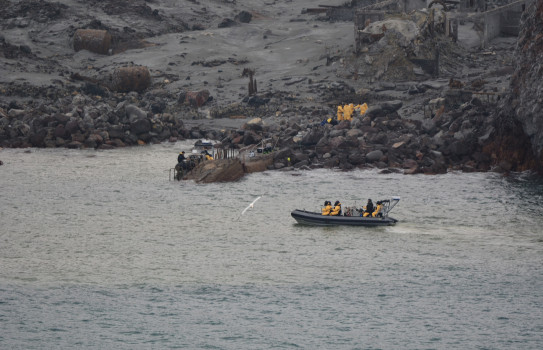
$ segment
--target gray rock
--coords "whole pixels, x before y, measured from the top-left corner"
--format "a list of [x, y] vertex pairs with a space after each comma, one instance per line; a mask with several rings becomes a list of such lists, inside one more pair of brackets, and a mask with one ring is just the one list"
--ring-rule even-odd
[[147, 117], [147, 112], [144, 111], [138, 107], [134, 105], [126, 105], [125, 108], [125, 112], [129, 122], [132, 123], [140, 119], [146, 119]]
[[366, 154], [366, 160], [371, 163], [378, 161], [383, 157], [383, 152], [380, 150], [375, 150]]
[[246, 11], [242, 11], [236, 15], [234, 19], [239, 22], [242, 23], [250, 23], [251, 19], [252, 19], [252, 15], [250, 12]]
[[147, 119], [138, 119], [130, 124], [130, 128], [131, 132], [137, 135], [147, 133], [151, 131], [151, 124], [149, 120]]
[[319, 141], [324, 135], [324, 128], [319, 127], [317, 128], [312, 128], [309, 133], [308, 133], [302, 138], [301, 143], [302, 145], [307, 146], [316, 145]]
[[23, 116], [25, 114], [25, 110], [21, 109], [10, 109], [8, 112], [8, 116], [11, 118], [15, 118]]
[[421, 126], [424, 131], [430, 134], [431, 133], [435, 130], [436, 126], [436, 124], [434, 120], [432, 119], [424, 119]]

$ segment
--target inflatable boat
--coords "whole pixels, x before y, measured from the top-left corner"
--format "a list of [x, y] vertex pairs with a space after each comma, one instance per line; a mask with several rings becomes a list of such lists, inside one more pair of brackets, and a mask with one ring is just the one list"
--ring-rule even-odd
[[399, 202], [400, 198], [398, 197], [394, 197], [390, 200], [386, 200], [380, 201], [383, 205], [380, 213], [375, 216], [370, 216], [364, 217], [362, 210], [350, 207], [347, 207], [342, 215], [333, 216], [327, 215], [323, 215], [320, 213], [297, 209], [291, 212], [291, 215], [299, 224], [317, 226], [334, 226], [338, 225], [357, 226], [388, 226], [396, 224], [398, 221], [388, 215], [391, 209]]

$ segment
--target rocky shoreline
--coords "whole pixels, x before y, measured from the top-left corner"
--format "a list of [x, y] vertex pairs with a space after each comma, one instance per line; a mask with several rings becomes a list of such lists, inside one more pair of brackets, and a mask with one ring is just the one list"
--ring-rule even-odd
[[[312, 69], [302, 60], [296, 63], [314, 75], [283, 76], [276, 82], [245, 88], [249, 78], [239, 70], [258, 62], [240, 58], [236, 59], [192, 61], [194, 74], [183, 79], [171, 69], [179, 64], [172, 61], [166, 68], [123, 62], [112, 68], [116, 55], [98, 55], [85, 50], [74, 52], [64, 44], [60, 57], [44, 55], [41, 45], [14, 44], [11, 39], [22, 30], [32, 35], [34, 27], [54, 24], [69, 17], [72, 24], [82, 19], [79, 2], [3, 1], [6, 11], [1, 21], [7, 35], [0, 36], [0, 57], [4, 63], [4, 78], [0, 87], [0, 147], [42, 147], [93, 148], [100, 150], [181, 140], [205, 138], [219, 141], [223, 147], [241, 148], [266, 142], [274, 145], [273, 162], [267, 169], [302, 168], [338, 168], [344, 170], [369, 167], [412, 174], [439, 174], [451, 170], [508, 172], [540, 169], [540, 160], [523, 123], [504, 112], [508, 106], [515, 106], [509, 90], [511, 77], [515, 70], [514, 39], [499, 40], [491, 50], [468, 49], [446, 41], [440, 73], [436, 76], [414, 67], [403, 67], [402, 73], [388, 61], [388, 70], [382, 71], [375, 62], [381, 41], [398, 41], [398, 33], [387, 34], [363, 55], [354, 55], [348, 45], [319, 56]], [[160, 1], [127, 3], [131, 18], [148, 24], [149, 38], [138, 32], [123, 31], [111, 25], [90, 21], [85, 27], [99, 27], [114, 33], [114, 49], [129, 58], [131, 49], [143, 55], [156, 44], [146, 41], [155, 36], [190, 32], [247, 25], [259, 14], [228, 2], [190, 3], [203, 6], [193, 11], [192, 26], [183, 18], [174, 16], [166, 17]], [[366, 113], [334, 125], [321, 122], [335, 115], [337, 105], [367, 102], [369, 107]], [[327, 18], [304, 18], [305, 24], [327, 27]], [[222, 78], [223, 70], [232, 65], [236, 67], [230, 79]], [[114, 18], [121, 15], [107, 6], [101, 10]], [[302, 11], [285, 20], [287, 24], [301, 16]], [[78, 59], [78, 66], [70, 67], [67, 60]], [[265, 39], [281, 29], [268, 29]], [[24, 5], [33, 5], [42, 11], [25, 9]], [[128, 71], [126, 79], [118, 74], [121, 69]], [[75, 33], [71, 24], [64, 34]], [[521, 110], [525, 110], [530, 102], [524, 101]], [[211, 10], [226, 7], [220, 14]], [[107, 0], [103, 5], [115, 3]]]

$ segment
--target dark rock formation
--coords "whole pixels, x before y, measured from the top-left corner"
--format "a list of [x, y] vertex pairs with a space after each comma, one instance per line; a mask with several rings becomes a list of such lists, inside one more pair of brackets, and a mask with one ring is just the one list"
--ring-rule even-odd
[[[421, 33], [414, 42], [406, 42], [391, 31], [354, 58], [339, 49], [322, 57], [323, 64], [301, 60], [296, 64], [311, 66], [311, 75], [285, 76], [280, 74], [259, 84], [263, 89], [257, 90], [255, 79], [247, 94], [244, 86], [239, 92], [235, 89], [237, 77], [222, 78], [223, 72], [242, 71], [242, 66], [262, 64], [229, 54], [224, 57], [196, 57], [192, 62], [194, 73], [177, 73], [188, 52], [181, 52], [164, 67], [144, 67], [122, 60], [129, 67], [97, 66], [98, 61], [119, 62], [120, 58], [97, 56], [89, 52], [72, 53], [68, 38], [74, 38], [74, 46], [97, 52], [114, 54], [126, 50], [156, 45], [143, 39], [166, 33], [181, 33], [190, 27], [183, 19], [191, 20], [193, 30], [210, 28], [227, 14], [215, 15], [211, 9], [193, 11], [188, 15], [166, 16], [163, 2], [96, 0], [79, 3], [97, 7], [105, 14], [145, 25], [130, 27], [115, 24], [115, 17], [101, 20], [74, 13], [82, 8], [35, 0], [1, 1], [5, 9], [0, 16], [4, 30], [12, 29], [9, 36], [0, 35], [0, 57], [7, 75], [50, 75], [45, 83], [30, 83], [16, 78], [0, 85], [0, 147], [54, 147], [106, 149], [190, 138], [207, 138], [221, 141], [226, 147], [247, 148], [272, 141], [274, 149], [270, 156], [245, 162], [245, 168], [234, 162], [207, 164], [195, 176], [196, 181], [229, 181], [237, 179], [240, 173], [267, 169], [336, 167], [345, 170], [368, 167], [411, 174], [437, 174], [450, 170], [473, 171], [518, 171], [536, 168], [541, 163], [543, 151], [543, 119], [540, 112], [543, 102], [540, 65], [543, 48], [542, 0], [537, 1], [524, 15], [521, 34], [511, 66], [501, 67], [511, 56], [510, 46], [501, 51], [500, 70], [482, 75], [493, 55], [466, 53], [448, 38]], [[408, 62], [408, 51], [422, 51], [419, 43], [428, 45], [432, 58], [437, 42], [441, 48], [440, 76], [452, 77], [448, 86], [423, 74], [414, 78], [413, 60]], [[368, 102], [369, 108], [365, 114], [332, 124], [325, 122], [335, 116], [338, 104]], [[65, 48], [85, 64], [73, 71], [48, 50], [40, 54], [41, 43], [50, 40], [51, 47]], [[503, 99], [497, 86], [490, 93], [495, 99], [483, 99], [489, 91], [481, 91], [492, 73], [507, 81], [516, 62], [511, 83], [511, 94]], [[235, 20], [225, 19], [219, 26], [252, 27], [240, 24], [260, 20], [247, 11], [237, 11]], [[249, 117], [261, 120], [226, 128], [214, 126], [215, 119], [244, 119]], [[58, 41], [42, 26], [34, 27], [37, 22], [50, 28], [63, 27]], [[29, 29], [30, 41], [16, 44], [15, 34]], [[196, 119], [210, 119], [198, 126], [185, 126]], [[190, 36], [179, 35], [180, 42], [190, 42]], [[90, 41], [86, 43], [81, 33], [90, 33]], [[99, 33], [111, 33], [111, 43], [104, 37]], [[62, 26], [69, 15], [72, 24]]]
[[252, 18], [252, 14], [250, 12], [246, 11], [241, 11], [236, 15], [234, 19], [239, 22], [242, 23], [248, 23], [250, 22]]
[[184, 177], [185, 180], [193, 180], [198, 183], [226, 182], [238, 180], [244, 176], [245, 172], [242, 164], [239, 159], [220, 159], [222, 160], [205, 161], [196, 166], [191, 172]]
[[504, 171], [521, 171], [531, 169], [536, 169], [540, 171], [543, 169], [543, 112], [543, 87], [541, 83], [543, 76], [543, 71], [539, 68], [543, 62], [543, 1], [539, 0], [528, 5], [521, 18], [521, 30], [515, 52], [517, 63], [511, 81], [510, 95], [501, 102], [495, 125], [496, 130], [490, 142], [486, 147], [487, 152], [493, 156], [498, 164], [505, 165]]

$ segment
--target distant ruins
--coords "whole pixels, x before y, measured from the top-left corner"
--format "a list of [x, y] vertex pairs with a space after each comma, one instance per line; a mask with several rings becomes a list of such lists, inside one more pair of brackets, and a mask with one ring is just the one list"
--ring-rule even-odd
[[361, 31], [370, 23], [382, 20], [391, 15], [403, 12], [405, 13], [426, 8], [430, 10], [435, 9], [443, 10], [446, 14], [444, 30], [446, 34], [451, 36], [453, 40], [457, 40], [459, 24], [472, 23], [480, 34], [480, 48], [486, 48], [491, 40], [500, 36], [518, 36], [520, 17], [525, 8], [526, 4], [536, 0], [521, 0], [515, 1], [501, 0], [387, 0], [374, 2], [366, 0], [352, 0], [350, 7], [323, 6], [313, 9], [308, 9], [308, 13], [326, 13], [326, 16], [333, 20], [353, 20], [355, 24], [355, 46], [358, 51], [363, 42], [367, 40], [367, 34]]

